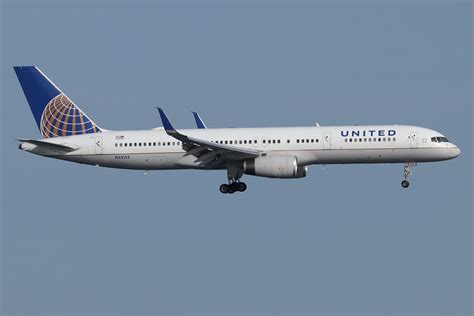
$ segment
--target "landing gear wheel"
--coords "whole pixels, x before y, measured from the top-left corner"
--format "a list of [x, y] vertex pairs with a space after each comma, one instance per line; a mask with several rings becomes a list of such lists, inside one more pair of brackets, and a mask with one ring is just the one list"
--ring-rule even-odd
[[229, 185], [228, 186], [228, 192], [226, 193], [232, 194], [237, 191], [237, 189], [234, 183], [233, 183]]
[[401, 183], [401, 186], [404, 188], [408, 188], [409, 186], [409, 182], [407, 180], [403, 180]]
[[244, 192], [247, 188], [247, 187], [246, 183], [242, 182], [239, 182], [238, 185], [238, 189], [240, 192]]
[[229, 186], [227, 184], [223, 184], [221, 185], [220, 185], [219, 189], [221, 193], [226, 194], [224, 193], [229, 193]]

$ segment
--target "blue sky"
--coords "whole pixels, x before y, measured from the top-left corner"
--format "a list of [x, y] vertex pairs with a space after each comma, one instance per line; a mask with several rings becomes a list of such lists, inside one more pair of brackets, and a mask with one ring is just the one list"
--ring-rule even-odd
[[[472, 311], [472, 68], [472, 3], [468, 1], [387, 1], [215, 2], [87, 1], [81, 2], [5, 1], [1, 3], [2, 48], [1, 111], [2, 155], [2, 283], [2, 313], [6, 315], [37, 314], [92, 315], [123, 314], [332, 315], [470, 315]], [[176, 127], [193, 127], [192, 110], [198, 110], [209, 127], [262, 126], [291, 126], [355, 124], [413, 124], [438, 130], [462, 148], [462, 155], [455, 160], [416, 166], [409, 190], [401, 189], [402, 165], [312, 166], [306, 179], [279, 181], [245, 176], [249, 189], [245, 194], [221, 195], [217, 186], [225, 181], [225, 172], [176, 171], [152, 172], [146, 176], [141, 172], [96, 168], [38, 157], [18, 150], [15, 138], [40, 136], [13, 70], [12, 65], [37, 65], [100, 126], [110, 129], [148, 129], [161, 125], [154, 106], [162, 105]]]

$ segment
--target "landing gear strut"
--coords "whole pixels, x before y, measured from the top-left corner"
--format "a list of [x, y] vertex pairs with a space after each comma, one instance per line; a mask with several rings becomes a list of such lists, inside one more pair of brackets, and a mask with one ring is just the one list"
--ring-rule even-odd
[[227, 193], [231, 194], [237, 192], [243, 192], [247, 189], [247, 185], [239, 180], [243, 174], [243, 170], [241, 164], [237, 162], [229, 162], [227, 168], [228, 184], [224, 184], [220, 185], [219, 189], [221, 193], [225, 194]]
[[404, 179], [401, 183], [401, 186], [404, 188], [408, 188], [410, 184], [408, 180], [407, 181], [408, 177], [412, 175], [411, 168], [412, 167], [416, 166], [416, 163], [405, 163], [404, 166]]

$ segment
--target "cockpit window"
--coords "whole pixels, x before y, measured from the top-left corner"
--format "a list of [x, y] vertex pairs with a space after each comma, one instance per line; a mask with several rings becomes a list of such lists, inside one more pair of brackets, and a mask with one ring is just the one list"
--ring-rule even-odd
[[432, 137], [431, 140], [433, 142], [449, 142], [449, 140], [445, 137]]

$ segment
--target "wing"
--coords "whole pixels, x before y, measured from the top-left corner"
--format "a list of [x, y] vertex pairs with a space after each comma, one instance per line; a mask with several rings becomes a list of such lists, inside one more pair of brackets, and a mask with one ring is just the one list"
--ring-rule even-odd
[[200, 167], [212, 167], [221, 163], [227, 160], [243, 160], [260, 156], [262, 152], [258, 150], [231, 146], [221, 144], [188, 136], [180, 133], [174, 128], [161, 108], [157, 108], [159, 112], [166, 133], [170, 136], [181, 141], [183, 145], [183, 148], [186, 152], [185, 156], [189, 156], [191, 155], [198, 158], [194, 161], [198, 163]]

